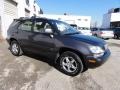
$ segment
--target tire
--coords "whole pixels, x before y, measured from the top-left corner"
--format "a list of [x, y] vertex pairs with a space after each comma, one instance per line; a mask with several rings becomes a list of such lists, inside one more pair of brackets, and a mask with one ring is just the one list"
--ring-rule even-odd
[[95, 37], [98, 37], [97, 34], [94, 34]]
[[109, 40], [111, 38], [104, 38], [104, 40]]
[[83, 72], [84, 68], [84, 67], [83, 63], [81, 59], [76, 53], [68, 51], [64, 52], [60, 57], [59, 60], [59, 64], [61, 71], [67, 75], [71, 76], [75, 76], [78, 75], [78, 74]]
[[23, 53], [23, 52], [20, 46], [17, 41], [13, 40], [15, 41], [11, 41], [10, 46], [10, 50], [13, 55], [17, 56], [21, 56]]
[[115, 40], [116, 39], [118, 39], [120, 38], [116, 35], [114, 35]]

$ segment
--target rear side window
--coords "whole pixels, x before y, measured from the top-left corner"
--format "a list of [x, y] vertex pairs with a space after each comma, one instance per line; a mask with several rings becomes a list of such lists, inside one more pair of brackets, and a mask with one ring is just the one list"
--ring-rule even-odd
[[112, 31], [112, 29], [108, 28], [102, 28], [99, 30], [104, 31]]
[[19, 25], [18, 29], [27, 31], [31, 31], [32, 25], [32, 21], [25, 21], [25, 22]]

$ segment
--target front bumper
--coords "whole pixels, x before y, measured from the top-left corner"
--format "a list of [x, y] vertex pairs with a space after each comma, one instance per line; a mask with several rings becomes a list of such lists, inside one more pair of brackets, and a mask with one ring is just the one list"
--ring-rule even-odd
[[87, 56], [86, 59], [86, 66], [89, 68], [95, 68], [99, 66], [100, 66], [107, 61], [111, 53], [109, 49], [107, 49], [102, 57], [96, 58], [95, 58], [92, 56]]

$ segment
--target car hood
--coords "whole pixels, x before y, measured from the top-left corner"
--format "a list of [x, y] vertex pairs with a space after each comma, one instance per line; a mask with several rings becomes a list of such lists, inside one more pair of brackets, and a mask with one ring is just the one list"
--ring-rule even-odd
[[67, 37], [71, 38], [75, 40], [84, 42], [89, 44], [96, 45], [102, 45], [103, 46], [106, 42], [102, 39], [92, 36], [85, 35], [79, 34], [75, 34], [73, 35], [68, 35]]

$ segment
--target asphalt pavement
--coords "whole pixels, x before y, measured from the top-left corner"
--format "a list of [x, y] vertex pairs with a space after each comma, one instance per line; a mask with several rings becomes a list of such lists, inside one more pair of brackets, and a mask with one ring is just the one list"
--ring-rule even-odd
[[116, 40], [112, 39], [111, 40], [107, 40], [107, 42], [111, 51], [111, 56], [107, 62], [101, 66], [95, 69], [90, 69], [87, 71], [75, 77], [71, 77], [66, 75], [62, 73], [52, 65], [51, 61], [40, 57], [41, 56], [34, 56], [33, 54], [20, 56], [20, 57], [13, 56], [8, 49], [9, 46], [8, 45], [5, 41], [0, 41], [0, 90], [120, 90], [120, 77], [119, 79], [120, 73], [120, 40]]

